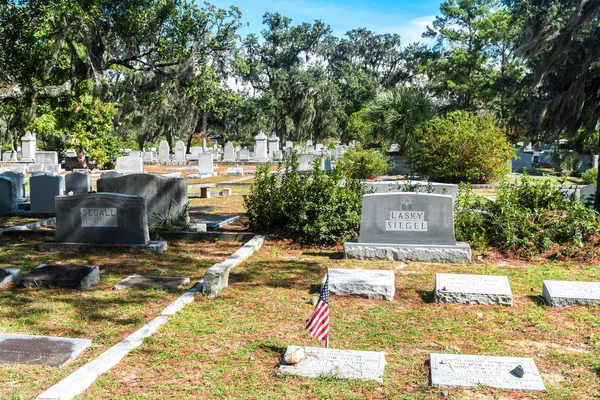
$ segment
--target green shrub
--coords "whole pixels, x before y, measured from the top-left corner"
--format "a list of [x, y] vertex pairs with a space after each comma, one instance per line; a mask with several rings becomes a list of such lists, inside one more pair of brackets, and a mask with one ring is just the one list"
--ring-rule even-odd
[[349, 149], [343, 154], [341, 158], [337, 160], [336, 168], [345, 172], [348, 178], [353, 179], [369, 179], [386, 173], [389, 166], [389, 160], [379, 151], [374, 149], [366, 150], [359, 147], [354, 147]]
[[567, 176], [571, 175], [578, 170], [582, 162], [577, 153], [573, 151], [565, 149], [559, 149], [551, 152], [551, 160], [553, 164], [555, 171]]
[[179, 208], [178, 204], [172, 199], [165, 214], [153, 213], [151, 217], [149, 226], [150, 236], [154, 239], [158, 239], [159, 232], [176, 231], [185, 231], [190, 230], [192, 225], [189, 218], [189, 212], [190, 204], [188, 201], [182, 209], [178, 212], [174, 211], [175, 209]]
[[514, 151], [506, 137], [493, 118], [485, 116], [480, 116], [464, 111], [457, 111], [448, 114], [445, 118], [437, 118], [424, 123], [416, 129], [417, 143], [408, 153], [410, 162], [413, 166], [416, 172], [433, 181], [456, 183], [464, 182], [475, 183], [484, 183], [497, 181], [510, 172], [510, 166], [508, 162], [514, 155]]
[[503, 183], [498, 190], [495, 202], [474, 198], [468, 189], [461, 188], [456, 213], [456, 230], [457, 238], [472, 243], [476, 249], [488, 244], [502, 250], [512, 251], [521, 256], [529, 257], [552, 250], [556, 255], [569, 256], [575, 255], [583, 249], [593, 252], [598, 241], [597, 233], [600, 228], [600, 215], [596, 211], [581, 204], [575, 196], [565, 196], [559, 188], [553, 187], [550, 181], [536, 182], [526, 176], [517, 184]]
[[582, 182], [584, 184], [597, 184], [597, 179], [598, 169], [596, 168], [592, 168], [585, 171], [581, 174]]
[[[309, 173], [301, 175], [298, 171], [297, 153], [293, 152], [285, 161], [285, 167], [281, 172], [269, 173], [269, 164], [259, 167], [249, 194], [243, 197], [247, 212], [249, 229], [258, 232], [273, 232], [291, 234], [306, 242], [317, 243], [335, 243], [356, 235], [360, 226], [360, 217], [364, 188], [360, 183], [348, 179], [338, 171], [327, 175], [317, 162]], [[279, 163], [279, 169], [283, 169], [283, 164]]]

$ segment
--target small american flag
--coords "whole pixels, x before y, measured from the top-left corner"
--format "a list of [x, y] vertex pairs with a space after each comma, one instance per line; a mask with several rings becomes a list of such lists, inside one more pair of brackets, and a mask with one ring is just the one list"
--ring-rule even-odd
[[313, 312], [313, 313], [306, 323], [306, 328], [311, 335], [317, 340], [324, 341], [328, 338], [329, 332], [329, 307], [328, 303], [329, 301], [328, 276], [322, 288], [319, 299]]

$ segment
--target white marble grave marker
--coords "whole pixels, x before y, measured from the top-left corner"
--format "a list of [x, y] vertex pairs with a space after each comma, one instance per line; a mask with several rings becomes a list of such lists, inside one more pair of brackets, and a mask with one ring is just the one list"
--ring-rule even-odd
[[579, 305], [592, 305], [600, 302], [600, 282], [557, 281], [549, 280], [543, 280], [543, 296], [546, 302], [550, 305], [556, 308]]
[[[329, 269], [329, 293], [342, 296], [353, 296], [364, 297], [372, 299], [392, 300], [395, 292], [394, 270], [375, 270], [353, 269]], [[326, 276], [322, 282], [325, 282]]]

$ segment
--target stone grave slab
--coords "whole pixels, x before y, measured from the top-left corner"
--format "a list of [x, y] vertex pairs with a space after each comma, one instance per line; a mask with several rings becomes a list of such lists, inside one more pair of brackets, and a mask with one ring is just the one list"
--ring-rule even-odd
[[10, 284], [18, 284], [21, 279], [21, 270], [16, 268], [0, 268], [0, 287]]
[[0, 362], [7, 363], [46, 365], [58, 367], [63, 366], [77, 357], [88, 347], [92, 344], [92, 341], [87, 339], [77, 339], [57, 337], [14, 334], [8, 334], [0, 333]]
[[99, 268], [95, 265], [62, 265], [42, 264], [21, 278], [21, 283], [24, 287], [39, 288], [61, 288], [83, 290], [100, 281], [99, 274]]
[[507, 276], [474, 275], [468, 274], [447, 274], [437, 273], [436, 278], [434, 298], [436, 303], [450, 303], [473, 304], [489, 305], [498, 304], [508, 306], [512, 306], [512, 293]]
[[529, 358], [482, 356], [451, 354], [440, 354], [430, 353], [431, 383], [433, 387], [472, 387], [483, 385], [502, 389], [520, 391], [544, 391], [545, 387], [533, 359]]
[[[394, 270], [376, 270], [354, 269], [329, 269], [329, 290], [331, 294], [342, 296], [350, 296], [363, 297], [371, 299], [379, 299], [392, 301], [395, 291]], [[328, 276], [323, 279], [324, 283]]]
[[600, 302], [600, 282], [563, 281], [543, 280], [543, 296], [546, 302], [550, 305], [558, 308], [579, 305], [589, 306]]
[[132, 275], [134, 276], [129, 276], [115, 285], [112, 289], [119, 290], [123, 290], [129, 288], [144, 288], [162, 290], [178, 290], [184, 285], [190, 282], [190, 278], [178, 277], [170, 277], [162, 276], [158, 277], [154, 276], [142, 276]]
[[[384, 354], [380, 352], [364, 351], [344, 350], [325, 348], [303, 347], [306, 356], [303, 360], [296, 364], [290, 365], [283, 360], [278, 371], [283, 374], [296, 375], [311, 378], [318, 378], [322, 376], [330, 376], [343, 379], [348, 379], [371, 380], [383, 383], [383, 375], [386, 362]], [[288, 346], [286, 354], [297, 351], [300, 346]]]

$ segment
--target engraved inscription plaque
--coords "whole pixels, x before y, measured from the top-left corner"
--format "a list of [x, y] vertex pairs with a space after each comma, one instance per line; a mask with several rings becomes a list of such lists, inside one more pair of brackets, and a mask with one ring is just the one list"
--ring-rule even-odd
[[118, 227], [117, 212], [117, 208], [80, 208], [81, 216], [82, 227]]

